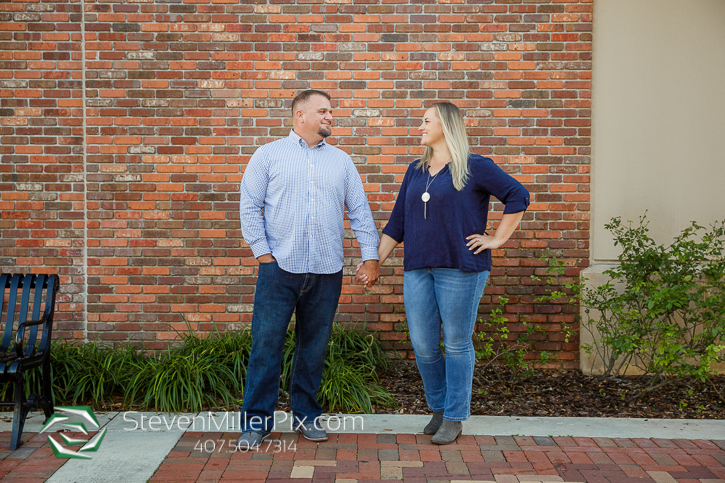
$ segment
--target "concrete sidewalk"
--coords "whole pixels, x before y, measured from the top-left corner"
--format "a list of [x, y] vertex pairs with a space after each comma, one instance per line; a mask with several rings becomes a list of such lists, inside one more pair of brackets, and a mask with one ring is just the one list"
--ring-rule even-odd
[[278, 412], [272, 438], [257, 451], [241, 452], [233, 447], [238, 436], [238, 413], [164, 414], [131, 412], [96, 414], [102, 428], [108, 428], [104, 440], [90, 460], [56, 458], [48, 442], [48, 433], [37, 434], [42, 425], [42, 413], [34, 413], [27, 421], [23, 439], [26, 443], [13, 453], [8, 450], [10, 434], [9, 416], [0, 421], [0, 472], [3, 481], [96, 482], [196, 481], [270, 481], [283, 480], [351, 483], [355, 481], [494, 481], [504, 483], [532, 481], [725, 483], [725, 420], [670, 420], [595, 418], [543, 418], [474, 416], [464, 424], [464, 434], [453, 446], [430, 445], [430, 437], [419, 433], [430, 417], [414, 415], [329, 415], [325, 421], [331, 439], [324, 443], [309, 443], [292, 432], [289, 415]]

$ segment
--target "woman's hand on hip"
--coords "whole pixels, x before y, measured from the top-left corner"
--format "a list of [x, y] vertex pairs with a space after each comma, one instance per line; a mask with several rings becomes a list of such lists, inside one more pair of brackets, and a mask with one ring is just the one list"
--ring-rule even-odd
[[494, 249], [499, 248], [502, 244], [499, 239], [494, 236], [489, 235], [485, 235], [473, 234], [466, 238], [468, 241], [467, 246], [469, 247], [469, 251], [475, 250], [474, 254], [477, 254], [486, 249]]

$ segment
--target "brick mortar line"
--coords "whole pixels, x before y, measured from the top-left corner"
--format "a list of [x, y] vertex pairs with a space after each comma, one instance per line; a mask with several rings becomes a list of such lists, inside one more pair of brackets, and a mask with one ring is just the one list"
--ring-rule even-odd
[[81, 16], [80, 20], [81, 26], [81, 62], [82, 120], [83, 152], [83, 229], [83, 295], [83, 336], [84, 342], [88, 342], [88, 261], [88, 190], [87, 151], [88, 147], [87, 138], [86, 94], [85, 37], [85, 8], [86, 0], [81, 0]]

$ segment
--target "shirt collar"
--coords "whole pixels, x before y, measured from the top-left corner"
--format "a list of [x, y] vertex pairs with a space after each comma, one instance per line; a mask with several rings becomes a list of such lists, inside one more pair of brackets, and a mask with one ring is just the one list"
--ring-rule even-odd
[[[289, 139], [294, 143], [304, 149], [309, 149], [307, 143], [292, 129], [289, 135]], [[315, 148], [323, 149], [321, 148], [327, 144], [324, 137], [317, 145], [313, 146], [313, 150]]]

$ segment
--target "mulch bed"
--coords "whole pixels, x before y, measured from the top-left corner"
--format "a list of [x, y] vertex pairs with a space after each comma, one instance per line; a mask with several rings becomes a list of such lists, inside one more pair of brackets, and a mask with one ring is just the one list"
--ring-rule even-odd
[[[529, 375], [513, 373], [510, 369], [503, 367], [490, 367], [483, 369], [477, 368], [474, 379], [471, 411], [473, 415], [523, 416], [667, 418], [672, 419], [725, 419], [725, 375], [714, 376], [707, 382], [703, 383], [693, 379], [678, 379], [643, 394], [641, 393], [652, 386], [650, 377], [624, 377], [613, 379], [584, 375], [579, 371], [541, 370]], [[392, 394], [398, 403], [398, 408], [375, 407], [378, 413], [419, 414], [428, 414], [421, 378], [414, 362], [395, 362], [389, 372], [381, 376], [381, 384]]]

